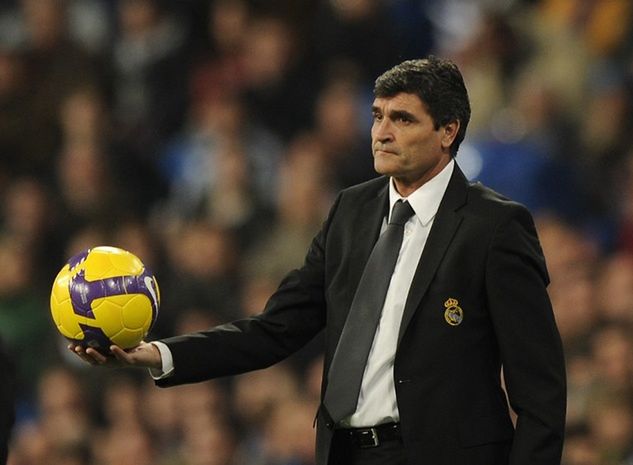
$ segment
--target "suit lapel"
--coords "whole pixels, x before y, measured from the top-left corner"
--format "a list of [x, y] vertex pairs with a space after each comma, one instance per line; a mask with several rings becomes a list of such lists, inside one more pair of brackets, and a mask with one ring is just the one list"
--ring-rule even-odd
[[409, 291], [399, 331], [398, 344], [400, 342], [436, 271], [462, 220], [462, 216], [457, 210], [466, 202], [468, 182], [456, 164], [455, 168], [437, 212]]
[[378, 238], [382, 224], [384, 218], [388, 209], [388, 182], [385, 186], [379, 190], [376, 194], [359, 207], [354, 224], [353, 244], [349, 274], [349, 285], [348, 287], [351, 291], [351, 297], [352, 299], [372, 250]]

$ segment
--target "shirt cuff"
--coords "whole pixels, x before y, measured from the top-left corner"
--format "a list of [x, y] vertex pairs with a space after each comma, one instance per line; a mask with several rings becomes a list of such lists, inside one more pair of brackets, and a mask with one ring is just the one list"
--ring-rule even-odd
[[151, 377], [155, 380], [166, 378], [172, 375], [175, 367], [174, 366], [172, 353], [166, 344], [162, 342], [158, 341], [153, 341], [150, 343], [158, 349], [161, 356], [161, 360], [162, 366], [160, 370], [151, 368], [149, 369]]

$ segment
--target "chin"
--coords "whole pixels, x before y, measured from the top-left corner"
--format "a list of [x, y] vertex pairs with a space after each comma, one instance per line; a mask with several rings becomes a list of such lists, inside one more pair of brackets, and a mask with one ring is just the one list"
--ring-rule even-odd
[[387, 176], [393, 176], [397, 171], [395, 166], [391, 163], [386, 162], [377, 158], [374, 161], [374, 170], [379, 174]]

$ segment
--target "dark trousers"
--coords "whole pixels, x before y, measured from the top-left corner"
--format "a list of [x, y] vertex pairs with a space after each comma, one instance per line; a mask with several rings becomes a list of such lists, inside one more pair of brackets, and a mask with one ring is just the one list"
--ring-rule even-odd
[[350, 440], [346, 435], [337, 432], [334, 434], [329, 461], [329, 465], [408, 465], [404, 446], [401, 439], [394, 439], [383, 442], [377, 447], [360, 448], [355, 442]]

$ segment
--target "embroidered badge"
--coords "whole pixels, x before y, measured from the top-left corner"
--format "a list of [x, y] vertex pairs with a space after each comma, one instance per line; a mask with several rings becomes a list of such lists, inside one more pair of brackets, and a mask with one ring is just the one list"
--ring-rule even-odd
[[444, 305], [446, 309], [444, 313], [444, 317], [447, 323], [452, 326], [456, 326], [462, 323], [464, 314], [462, 309], [459, 305], [458, 299], [450, 298], [445, 301]]

